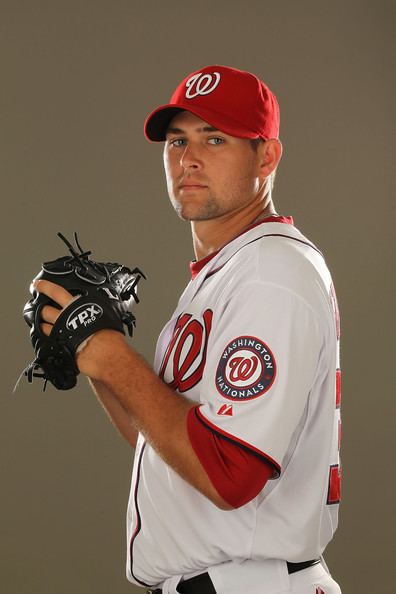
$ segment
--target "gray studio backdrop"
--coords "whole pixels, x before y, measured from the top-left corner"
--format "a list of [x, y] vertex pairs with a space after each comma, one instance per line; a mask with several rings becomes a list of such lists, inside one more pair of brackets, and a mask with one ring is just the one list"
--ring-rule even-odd
[[147, 112], [167, 99], [177, 82], [188, 73], [212, 62], [254, 71], [271, 85], [281, 104], [284, 155], [278, 174], [274, 197], [279, 212], [294, 215], [296, 225], [324, 250], [335, 280], [342, 316], [343, 346], [343, 499], [340, 528], [327, 553], [327, 562], [347, 594], [389, 594], [393, 591], [394, 477], [391, 472], [394, 423], [394, 379], [391, 296], [393, 281], [393, 259], [391, 171], [391, 91], [394, 3], [381, 1], [290, 2], [244, 1], [163, 2], [122, 0], [28, 2], [3, 0], [0, 4], [1, 109], [0, 113], [2, 233], [2, 336], [0, 418], [1, 487], [0, 492], [0, 592], [10, 594], [98, 594], [139, 592], [124, 579], [125, 536], [124, 523], [133, 453], [117, 435], [81, 378], [76, 389], [63, 393], [22, 382], [14, 396], [11, 390], [21, 369], [32, 357], [27, 328], [20, 317], [30, 280], [38, 271], [42, 261], [63, 255], [64, 250], [55, 233], [78, 231], [83, 247], [94, 250], [94, 257], [140, 266], [149, 277], [142, 290], [134, 345], [151, 361], [157, 336], [188, 279], [188, 262], [192, 256], [188, 225], [178, 221], [168, 203], [162, 170], [162, 147], [145, 142], [141, 128]]

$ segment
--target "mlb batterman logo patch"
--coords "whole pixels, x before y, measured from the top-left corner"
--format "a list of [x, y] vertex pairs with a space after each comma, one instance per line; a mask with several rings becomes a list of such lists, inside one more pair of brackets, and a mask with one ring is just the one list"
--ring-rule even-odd
[[276, 375], [276, 363], [272, 352], [264, 342], [257, 338], [249, 336], [240, 336], [229, 343], [224, 350], [217, 368], [215, 381], [217, 390], [225, 398], [236, 401], [244, 401], [256, 398], [267, 392], [272, 385]]

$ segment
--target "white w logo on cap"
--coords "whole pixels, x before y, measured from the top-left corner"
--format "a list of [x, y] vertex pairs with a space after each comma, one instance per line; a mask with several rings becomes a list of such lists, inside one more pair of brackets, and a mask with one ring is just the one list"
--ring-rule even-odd
[[199, 73], [192, 76], [186, 83], [187, 90], [186, 93], [186, 98], [191, 99], [199, 95], [206, 95], [212, 92], [218, 85], [220, 81], [220, 74], [217, 72], [213, 72], [213, 74], [205, 74]]

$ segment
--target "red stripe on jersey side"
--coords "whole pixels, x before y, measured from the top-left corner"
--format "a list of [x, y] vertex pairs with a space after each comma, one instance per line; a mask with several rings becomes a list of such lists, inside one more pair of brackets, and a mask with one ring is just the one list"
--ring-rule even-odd
[[336, 372], [336, 409], [340, 408], [341, 404], [341, 369], [337, 369]]
[[329, 484], [328, 489], [327, 504], [330, 505], [335, 504], [339, 504], [341, 499], [341, 487], [342, 471], [339, 465], [330, 465]]
[[231, 442], [236, 444], [271, 464], [275, 474], [271, 477], [274, 479], [279, 477], [281, 473], [281, 466], [272, 458], [268, 455], [257, 448], [239, 438], [238, 438], [233, 435], [228, 433], [209, 421], [202, 413], [199, 406], [193, 408], [197, 417], [201, 422], [207, 426], [213, 431]]
[[188, 413], [187, 424], [189, 439], [196, 454], [216, 490], [223, 499], [235, 508], [241, 507], [256, 497], [262, 490], [267, 482], [273, 475], [274, 470], [272, 464], [235, 443], [225, 439], [214, 432], [197, 418], [193, 407]]

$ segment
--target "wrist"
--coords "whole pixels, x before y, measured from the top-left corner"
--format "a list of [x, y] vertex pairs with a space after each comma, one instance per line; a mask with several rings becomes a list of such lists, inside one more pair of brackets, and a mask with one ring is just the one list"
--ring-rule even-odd
[[76, 361], [79, 368], [80, 372], [91, 378], [105, 383], [112, 369], [116, 363], [121, 357], [124, 350], [128, 348], [124, 335], [118, 331], [105, 329], [99, 331], [90, 337], [90, 338], [76, 356]]

